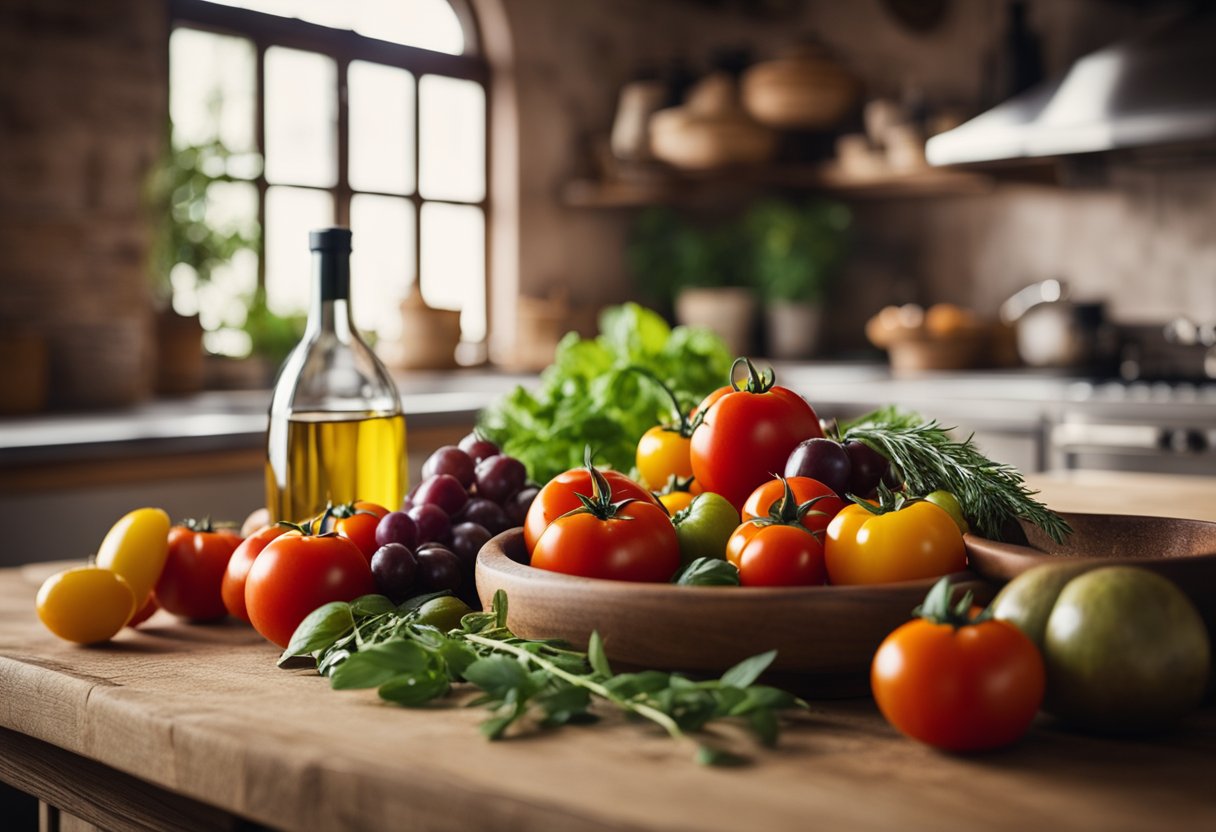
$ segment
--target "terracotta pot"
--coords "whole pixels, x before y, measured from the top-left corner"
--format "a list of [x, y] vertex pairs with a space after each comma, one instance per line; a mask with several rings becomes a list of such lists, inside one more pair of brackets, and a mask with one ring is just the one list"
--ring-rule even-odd
[[154, 389], [160, 395], [182, 395], [200, 391], [204, 387], [205, 369], [205, 355], [203, 347], [203, 330], [197, 316], [182, 316], [171, 310], [164, 310], [155, 317], [155, 366]]
[[681, 290], [675, 300], [675, 311], [678, 322], [684, 325], [701, 327], [711, 330], [721, 337], [732, 355], [739, 356], [748, 354], [753, 346], [753, 334], [758, 305], [757, 299], [751, 289], [743, 287], [718, 287], [714, 288], [689, 288]]

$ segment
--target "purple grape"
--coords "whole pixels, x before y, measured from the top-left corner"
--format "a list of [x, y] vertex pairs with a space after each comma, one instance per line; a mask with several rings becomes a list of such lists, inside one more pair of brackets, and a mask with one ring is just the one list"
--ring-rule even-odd
[[383, 545], [373, 554], [370, 564], [377, 590], [395, 603], [400, 603], [410, 596], [414, 590], [418, 571], [418, 564], [414, 553], [405, 545], [396, 542]]
[[472, 576], [477, 554], [490, 539], [492, 535], [487, 529], [477, 523], [465, 522], [453, 527], [451, 549], [460, 560], [465, 575]]
[[433, 504], [443, 510], [447, 515], [452, 516], [462, 509], [469, 499], [469, 494], [463, 485], [453, 476], [449, 474], [438, 474], [423, 481], [414, 497], [414, 505]]
[[456, 478], [465, 489], [470, 488], [474, 484], [476, 463], [473, 458], [456, 446], [448, 445], [441, 447], [431, 454], [423, 465], [420, 473], [425, 480], [439, 474], [448, 474]]
[[418, 529], [413, 519], [405, 511], [394, 511], [386, 514], [380, 519], [375, 531], [375, 538], [377, 545], [382, 546], [392, 543], [396, 543], [412, 548], [418, 543]]
[[401, 511], [408, 511], [414, 504], [414, 499], [420, 484], [421, 483], [416, 483], [409, 491], [402, 501]]
[[828, 438], [818, 437], [803, 441], [791, 452], [784, 470], [784, 476], [788, 478], [799, 476], [812, 478], [821, 482], [842, 496], [847, 492], [853, 466], [849, 454], [841, 444]]
[[413, 506], [407, 513], [417, 526], [417, 536], [420, 543], [431, 542], [447, 543], [450, 539], [451, 523], [448, 514], [436, 505], [427, 503]]
[[461, 585], [461, 565], [457, 555], [447, 548], [433, 547], [418, 552], [415, 556], [418, 566], [417, 585], [420, 592], [434, 592], [444, 590], [457, 591]]
[[539, 492], [539, 488], [535, 486], [526, 486], [511, 497], [503, 505], [511, 526], [523, 526], [525, 519], [534, 499]]
[[436, 541], [428, 541], [419, 544], [415, 549], [415, 555], [429, 549], [450, 549], [448, 544]]
[[844, 443], [844, 448], [850, 459], [852, 470], [847, 490], [854, 495], [865, 498], [873, 496], [880, 481], [890, 465], [887, 459], [864, 443], [856, 440], [850, 440]]
[[527, 477], [527, 470], [521, 461], [505, 455], [499, 454], [487, 458], [478, 463], [476, 471], [477, 488], [479, 495], [500, 504], [524, 487]]
[[454, 519], [460, 522], [468, 522], [477, 524], [483, 527], [493, 535], [500, 533], [513, 525], [506, 511], [496, 503], [482, 497], [473, 497]]
[[461, 439], [458, 447], [478, 463], [484, 459], [502, 453], [496, 444], [485, 439], [475, 431], [470, 433]]

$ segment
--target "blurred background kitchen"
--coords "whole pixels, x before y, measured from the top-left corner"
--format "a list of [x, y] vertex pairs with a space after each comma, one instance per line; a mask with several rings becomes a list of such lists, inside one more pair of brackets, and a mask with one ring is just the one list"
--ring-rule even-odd
[[0, 522], [53, 531], [10, 538], [0, 564], [78, 555], [130, 506], [156, 501], [178, 516], [204, 511], [238, 519], [261, 502], [265, 408], [275, 367], [296, 340], [309, 297], [307, 230], [335, 223], [353, 228], [354, 315], [396, 377], [408, 407], [412, 463], [469, 430], [482, 406], [546, 366], [565, 331], [594, 333], [600, 308], [629, 300], [720, 331], [738, 351], [770, 358], [825, 416], [845, 416], [894, 401], [975, 434], [988, 454], [1032, 471], [1076, 466], [1216, 475], [1216, 12], [1208, 2], [1125, 0], [619, 0], [610, 4], [556, 0], [6, 0], [0, 7], [0, 457]]

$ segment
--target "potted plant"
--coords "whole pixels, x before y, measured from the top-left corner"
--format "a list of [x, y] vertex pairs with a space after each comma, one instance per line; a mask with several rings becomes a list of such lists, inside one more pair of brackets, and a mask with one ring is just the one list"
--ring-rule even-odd
[[764, 303], [766, 341], [768, 356], [780, 359], [806, 358], [812, 356], [818, 343], [822, 305], [828, 285], [846, 256], [851, 214], [847, 207], [832, 201], [819, 199], [801, 203], [773, 198], [759, 201], [750, 208], [743, 222], [750, 245], [750, 276]]
[[743, 266], [746, 242], [737, 223], [697, 223], [669, 208], [652, 208], [640, 214], [633, 227], [628, 252], [632, 270], [647, 292], [665, 307], [673, 310], [677, 323], [710, 329], [719, 335], [733, 354], [742, 355], [750, 352], [758, 303], [754, 289], [743, 280]]

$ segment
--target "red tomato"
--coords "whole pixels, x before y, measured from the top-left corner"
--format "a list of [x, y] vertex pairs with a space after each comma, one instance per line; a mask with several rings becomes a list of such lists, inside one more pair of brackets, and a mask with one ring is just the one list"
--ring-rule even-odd
[[880, 646], [872, 663], [871, 682], [874, 699], [886, 719], [904, 734], [925, 743], [952, 751], [974, 751], [1007, 745], [1024, 734], [1040, 706], [1045, 688], [1044, 663], [1035, 645], [1020, 630], [1005, 621], [993, 620], [961, 624], [919, 619], [900, 626]]
[[299, 531], [290, 531], [270, 541], [255, 559], [246, 579], [245, 601], [251, 623], [260, 634], [281, 647], [286, 647], [299, 623], [314, 610], [331, 601], [348, 601], [375, 592], [375, 584], [367, 561], [355, 544], [337, 535], [304, 536]]
[[[590, 512], [573, 512], [559, 517], [547, 526], [532, 552], [532, 567], [586, 577], [645, 582], [661, 582], [669, 580], [681, 563], [679, 545], [674, 527], [663, 509], [651, 502], [632, 501], [605, 520]], [[612, 499], [619, 500], [620, 496], [614, 493]]]
[[221, 594], [225, 607], [230, 614], [248, 623], [250, 620], [245, 601], [245, 588], [249, 571], [257, 557], [270, 542], [288, 531], [287, 527], [274, 524], [263, 527], [251, 534], [239, 545], [230, 558], [221, 583]]
[[802, 586], [824, 584], [826, 577], [822, 545], [816, 537], [803, 527], [791, 525], [775, 524], [760, 527], [746, 542], [739, 555], [738, 565], [741, 586]]
[[388, 509], [375, 503], [361, 500], [333, 507], [329, 522], [321, 531], [332, 531], [356, 544], [369, 563], [373, 555], [379, 547], [375, 539], [375, 531], [380, 519], [388, 513]]
[[[527, 549], [531, 554], [545, 529], [558, 517], [581, 506], [578, 494], [590, 497], [593, 492], [592, 479], [587, 467], [568, 470], [549, 481], [537, 494], [529, 509], [524, 522], [524, 538]], [[614, 500], [634, 499], [658, 506], [656, 498], [644, 487], [619, 472], [610, 471], [600, 471], [611, 487]]]
[[227, 613], [221, 594], [221, 584], [230, 557], [242, 540], [237, 533], [229, 530], [213, 530], [209, 521], [188, 521], [184, 524], [170, 528], [168, 540], [168, 557], [154, 589], [155, 598], [160, 607], [177, 616], [197, 620], [219, 619]]
[[704, 490], [719, 493], [740, 511], [751, 492], [784, 469], [792, 450], [805, 439], [823, 436], [818, 419], [812, 407], [797, 394], [786, 388], [771, 385], [771, 378], [762, 379], [750, 368], [751, 377], [743, 389], [724, 392], [709, 406], [700, 425], [694, 431], [691, 439], [690, 456], [693, 475]]
[[[808, 477], [791, 477], [787, 480], [797, 504], [801, 505], [816, 498], [820, 498], [802, 518], [802, 525], [813, 532], [823, 532], [831, 520], [846, 505], [831, 488], [819, 481]], [[741, 514], [743, 522], [758, 517], [768, 517], [775, 504], [781, 500], [784, 494], [784, 487], [780, 478], [774, 478], [754, 490], [744, 504]]]

